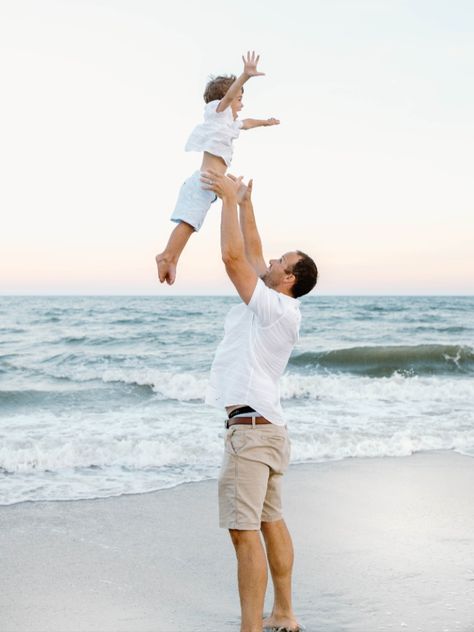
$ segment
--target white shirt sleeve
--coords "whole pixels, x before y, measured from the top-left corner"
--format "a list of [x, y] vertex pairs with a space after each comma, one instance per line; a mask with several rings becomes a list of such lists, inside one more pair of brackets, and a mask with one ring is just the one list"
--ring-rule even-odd
[[215, 100], [206, 104], [204, 111], [204, 116], [205, 120], [225, 120], [229, 119], [233, 120], [232, 113], [230, 106], [229, 106], [224, 110], [220, 112], [217, 112], [217, 108], [221, 100]]
[[248, 307], [254, 312], [262, 326], [268, 326], [278, 321], [285, 314], [285, 306], [277, 291], [267, 287], [263, 281], [259, 278], [249, 303]]

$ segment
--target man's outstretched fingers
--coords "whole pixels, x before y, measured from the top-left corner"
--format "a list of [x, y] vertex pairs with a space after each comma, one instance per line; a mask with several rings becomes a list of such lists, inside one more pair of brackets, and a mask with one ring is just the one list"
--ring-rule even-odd
[[[201, 175], [200, 180], [205, 184], [213, 186], [220, 178], [222, 176], [218, 173], [211, 170], [201, 172]], [[208, 187], [203, 187], [206, 188]]]
[[216, 177], [216, 178], [221, 176], [221, 174], [211, 169], [207, 169], [206, 171], [201, 172], [201, 176], [208, 177]]

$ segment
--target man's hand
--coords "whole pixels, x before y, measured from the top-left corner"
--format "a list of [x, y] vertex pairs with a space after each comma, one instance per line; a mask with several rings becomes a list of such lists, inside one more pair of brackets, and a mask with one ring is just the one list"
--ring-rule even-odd
[[[246, 186], [241, 177], [240, 179], [240, 185], [237, 191], [237, 203], [240, 205], [251, 202], [251, 197], [253, 184], [253, 180], [251, 178]], [[229, 173], [228, 176], [232, 181], [237, 182], [238, 179], [233, 175]]]
[[257, 71], [257, 65], [261, 56], [255, 54], [253, 50], [251, 55], [249, 50], [247, 53], [247, 57], [241, 56], [244, 63], [244, 74], [249, 77], [266, 75], [264, 73]]
[[217, 196], [223, 200], [235, 200], [237, 203], [238, 196], [238, 192], [241, 186], [242, 176], [238, 178], [233, 177], [231, 178], [210, 169], [201, 173], [201, 182], [203, 183], [202, 188], [207, 190], [211, 190], [216, 193]]

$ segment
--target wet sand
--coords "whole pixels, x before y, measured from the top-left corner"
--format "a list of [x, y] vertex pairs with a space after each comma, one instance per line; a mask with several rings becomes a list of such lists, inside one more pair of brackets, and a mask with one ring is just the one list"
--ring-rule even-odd
[[[474, 632], [474, 459], [445, 451], [418, 454], [402, 458], [353, 459], [329, 463], [291, 466], [285, 481], [286, 518], [295, 546], [294, 595], [295, 610], [309, 632], [373, 632], [395, 630], [423, 632]], [[206, 481], [146, 494], [86, 501], [25, 503], [0, 508], [0, 631], [5, 632], [221, 632], [239, 631], [239, 603], [236, 585], [235, 558], [227, 532], [217, 527], [217, 481]], [[271, 586], [269, 582], [266, 611], [271, 607]]]

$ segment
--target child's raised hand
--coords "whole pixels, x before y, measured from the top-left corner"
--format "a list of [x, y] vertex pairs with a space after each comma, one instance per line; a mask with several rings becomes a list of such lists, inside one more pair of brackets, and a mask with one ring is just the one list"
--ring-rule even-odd
[[281, 121], [275, 118], [270, 118], [266, 120], [264, 125], [267, 126], [279, 125]]
[[257, 65], [261, 56], [255, 54], [253, 50], [251, 55], [249, 50], [247, 53], [247, 57], [241, 56], [244, 63], [244, 72], [248, 77], [259, 76], [265, 75], [265, 73], [259, 72], [257, 70]]

